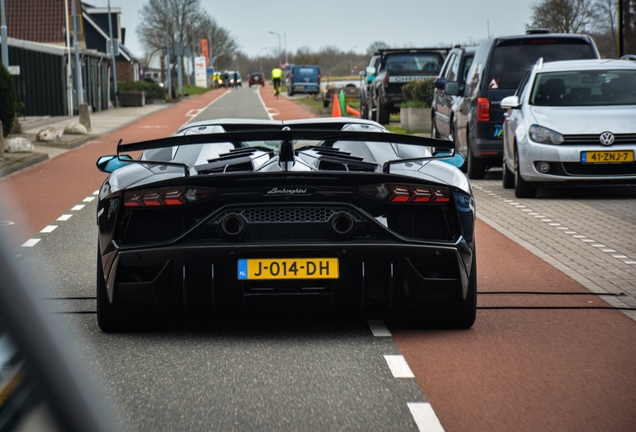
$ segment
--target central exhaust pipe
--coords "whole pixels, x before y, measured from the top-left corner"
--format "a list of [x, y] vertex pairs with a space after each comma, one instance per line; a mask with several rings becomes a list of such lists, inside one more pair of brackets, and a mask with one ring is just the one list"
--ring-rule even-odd
[[240, 235], [245, 228], [245, 224], [243, 218], [234, 214], [232, 214], [227, 216], [223, 219], [221, 223], [221, 227], [223, 231], [226, 235], [234, 237]]
[[349, 233], [353, 228], [354, 222], [350, 215], [343, 213], [339, 213], [332, 217], [331, 222], [332, 229], [339, 235], [345, 235]]

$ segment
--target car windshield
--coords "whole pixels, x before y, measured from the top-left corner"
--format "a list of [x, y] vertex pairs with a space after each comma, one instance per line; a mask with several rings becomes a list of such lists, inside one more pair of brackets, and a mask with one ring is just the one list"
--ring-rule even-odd
[[443, 62], [443, 59], [441, 55], [434, 53], [423, 53], [421, 54], [409, 54], [389, 55], [383, 62], [383, 69], [384, 69], [390, 72], [409, 71], [421, 71], [432, 72], [439, 71]]
[[550, 39], [531, 39], [524, 40], [522, 45], [519, 41], [509, 41], [495, 48], [490, 68], [488, 83], [496, 80], [499, 89], [513, 90], [517, 88], [526, 70], [532, 66], [539, 58], [543, 58], [545, 62], [562, 60], [591, 59], [595, 58], [592, 47], [586, 42], [579, 39], [558, 41]]
[[597, 106], [620, 105], [636, 105], [636, 70], [610, 70], [604, 71], [593, 70], [589, 71], [574, 71], [554, 72], [537, 74], [534, 83], [530, 99], [530, 105], [547, 106]]

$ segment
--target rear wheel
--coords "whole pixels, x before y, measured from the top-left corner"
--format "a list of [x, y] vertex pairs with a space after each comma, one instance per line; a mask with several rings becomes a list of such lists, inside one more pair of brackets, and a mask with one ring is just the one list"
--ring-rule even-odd
[[518, 198], [532, 198], [536, 197], [537, 191], [537, 187], [525, 181], [522, 177], [520, 173], [520, 166], [518, 157], [518, 153], [519, 152], [515, 151], [515, 165], [514, 180], [515, 196]]
[[467, 169], [467, 174], [470, 179], [483, 179], [485, 176], [485, 165], [483, 160], [476, 158], [473, 153], [471, 148], [469, 136], [468, 135], [468, 130], [466, 139], [467, 143], [467, 163], [466, 161]]
[[502, 166], [502, 184], [505, 189], [511, 189], [515, 187], [515, 174], [514, 172], [509, 170], [506, 163], [505, 159], [505, 155], [504, 158]]
[[434, 138], [440, 138], [440, 135], [437, 129], [435, 121], [435, 114], [433, 111], [432, 115], [431, 124], [431, 137]]
[[369, 112], [367, 104], [365, 99], [365, 101], [361, 101], [360, 109], [361, 115], [361, 119], [369, 119], [369, 115], [368, 112]]
[[381, 124], [385, 125], [390, 123], [390, 112], [388, 107], [381, 104], [383, 103], [379, 102], [378, 103], [376, 111], [376, 121]]
[[461, 298], [454, 298], [448, 299], [423, 301], [415, 307], [406, 310], [406, 316], [408, 325], [413, 328], [434, 329], [467, 329], [473, 326], [476, 318], [477, 294], [477, 279], [476, 256], [475, 249], [473, 249], [473, 253], [468, 290], [466, 299]]

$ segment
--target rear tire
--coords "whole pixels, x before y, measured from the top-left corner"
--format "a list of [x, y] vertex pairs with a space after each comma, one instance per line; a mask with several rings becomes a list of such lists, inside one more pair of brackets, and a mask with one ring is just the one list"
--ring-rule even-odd
[[505, 155], [504, 158], [502, 165], [502, 184], [504, 189], [511, 189], [515, 187], [515, 173], [509, 170], [505, 161]]
[[515, 171], [514, 180], [515, 196], [518, 198], [532, 198], [536, 197], [537, 191], [537, 187], [525, 181], [522, 177], [520, 173], [520, 169], [519, 165], [518, 154], [515, 149]]
[[468, 178], [473, 179], [483, 179], [485, 176], [485, 165], [483, 160], [476, 158], [473, 154], [468, 135], [468, 130], [466, 139], [467, 141], [467, 162], [466, 160]]
[[389, 108], [383, 105], [381, 104], [383, 103], [378, 103], [376, 111], [376, 116], [377, 122], [383, 125], [389, 124], [390, 122], [390, 113]]
[[467, 329], [473, 326], [476, 318], [477, 300], [477, 279], [476, 256], [475, 248], [473, 254], [468, 291], [466, 299], [460, 298], [455, 298], [439, 300], [433, 300], [423, 301], [415, 307], [406, 310], [406, 315], [407, 323], [411, 328], [432, 329]]
[[435, 114], [433, 111], [432, 115], [431, 124], [431, 137], [439, 139], [440, 137], [440, 135], [437, 129], [435, 121]]

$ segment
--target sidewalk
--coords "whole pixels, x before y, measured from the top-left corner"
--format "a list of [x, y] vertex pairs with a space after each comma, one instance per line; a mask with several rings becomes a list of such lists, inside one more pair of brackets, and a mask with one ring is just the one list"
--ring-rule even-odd
[[79, 116], [67, 117], [32, 117], [21, 120], [24, 133], [19, 135], [12, 134], [4, 138], [5, 140], [10, 138], [23, 137], [32, 142], [35, 148], [35, 153], [5, 153], [5, 158], [0, 163], [0, 178], [53, 158], [69, 150], [80, 146], [90, 141], [135, 122], [141, 118], [158, 111], [174, 106], [174, 104], [151, 104], [141, 107], [116, 108], [97, 112], [90, 114], [91, 130], [87, 135], [76, 135], [64, 134], [61, 139], [54, 142], [36, 142], [35, 137], [40, 130], [46, 127], [52, 127], [62, 132], [67, 125], [73, 122], [79, 122]]

